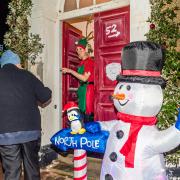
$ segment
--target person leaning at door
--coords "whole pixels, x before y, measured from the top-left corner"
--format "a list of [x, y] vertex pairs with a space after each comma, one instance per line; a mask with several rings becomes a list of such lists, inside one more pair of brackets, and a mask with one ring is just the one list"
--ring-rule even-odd
[[4, 180], [20, 180], [21, 171], [21, 167], [22, 161], [24, 166], [24, 180], [40, 180], [40, 172], [39, 163], [38, 152], [40, 148], [41, 130], [41, 123], [40, 112], [37, 106], [45, 107], [50, 103], [51, 99], [51, 90], [43, 85], [43, 83], [34, 76], [34, 75], [27, 71], [22, 69], [20, 65], [20, 60], [19, 56], [12, 51], [7, 49], [2, 55], [0, 59], [0, 63], [2, 68], [0, 70], [0, 133], [0, 155], [2, 159], [2, 164], [4, 172]]
[[88, 43], [86, 38], [82, 38], [78, 40], [76, 43], [76, 51], [81, 61], [78, 68], [77, 72], [71, 69], [67, 68], [62, 68], [62, 72], [65, 74], [68, 73], [75, 77], [80, 81], [80, 85], [77, 92], [78, 98], [78, 105], [80, 110], [84, 115], [84, 122], [93, 121], [94, 111], [94, 60], [91, 59], [87, 51], [87, 47]]

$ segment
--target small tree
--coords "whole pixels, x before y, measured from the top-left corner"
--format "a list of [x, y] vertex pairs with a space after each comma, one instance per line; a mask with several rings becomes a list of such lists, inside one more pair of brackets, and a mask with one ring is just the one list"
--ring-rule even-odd
[[4, 42], [6, 49], [10, 49], [17, 53], [20, 56], [22, 64], [26, 64], [27, 60], [30, 60], [33, 64], [38, 54], [42, 52], [43, 46], [40, 42], [41, 38], [36, 34], [29, 33], [30, 27], [28, 20], [28, 19], [31, 15], [32, 5], [32, 1], [30, 0], [10, 0], [8, 7], [9, 7], [9, 13], [7, 17], [7, 23], [9, 27], [9, 31], [5, 34], [4, 38]]
[[[180, 53], [177, 49], [177, 43], [180, 36], [179, 27], [180, 24], [177, 19], [177, 12], [179, 9], [175, 0], [151, 0], [151, 15], [148, 21], [150, 24], [150, 28], [149, 33], [146, 34], [148, 40], [155, 42], [164, 46], [166, 50], [165, 55], [165, 65], [163, 69], [163, 77], [167, 80], [167, 84], [166, 88], [164, 92], [164, 101], [163, 106], [159, 115], [158, 116], [159, 121], [157, 126], [161, 129], [165, 129], [174, 123], [177, 112], [178, 107], [180, 107]], [[178, 165], [180, 157], [180, 150], [175, 153], [176, 154], [170, 153], [172, 154], [166, 156], [167, 160]]]

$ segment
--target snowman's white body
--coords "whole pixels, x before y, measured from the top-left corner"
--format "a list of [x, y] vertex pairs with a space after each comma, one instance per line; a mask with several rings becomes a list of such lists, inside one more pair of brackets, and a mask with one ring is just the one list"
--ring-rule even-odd
[[[180, 136], [180, 131], [173, 126], [163, 131], [159, 131], [155, 125], [149, 126], [144, 125], [139, 131], [136, 143], [134, 163], [134, 168], [125, 167], [125, 157], [119, 152], [127, 140], [129, 135], [130, 123], [127, 123], [120, 120], [111, 120], [113, 121], [100, 122], [101, 129], [109, 131], [110, 135], [107, 142], [105, 155], [103, 161], [100, 180], [163, 180], [167, 179], [166, 175], [163, 155], [162, 153], [170, 150], [176, 147], [180, 142], [179, 138]], [[161, 87], [158, 85], [149, 85], [134, 83], [119, 83], [116, 87], [114, 93], [115, 94], [121, 93], [125, 94], [125, 99], [121, 100], [114, 100], [114, 105], [118, 111], [124, 113], [137, 116], [149, 117], [156, 116], [161, 108], [163, 97]], [[123, 134], [121, 138], [117, 138], [117, 132], [122, 130]], [[115, 161], [110, 158], [116, 156]], [[128, 86], [130, 86], [130, 90], [126, 90]]]

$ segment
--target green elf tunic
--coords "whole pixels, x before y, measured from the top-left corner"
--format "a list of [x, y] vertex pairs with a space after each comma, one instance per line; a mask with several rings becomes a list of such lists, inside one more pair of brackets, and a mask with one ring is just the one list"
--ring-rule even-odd
[[81, 61], [79, 65], [78, 71], [76, 71], [80, 74], [84, 74], [86, 72], [90, 72], [90, 75], [87, 81], [88, 82], [84, 82], [80, 81], [80, 85], [78, 89], [77, 96], [78, 94], [78, 105], [81, 112], [87, 115], [90, 115], [94, 113], [94, 61], [89, 57], [86, 59]]

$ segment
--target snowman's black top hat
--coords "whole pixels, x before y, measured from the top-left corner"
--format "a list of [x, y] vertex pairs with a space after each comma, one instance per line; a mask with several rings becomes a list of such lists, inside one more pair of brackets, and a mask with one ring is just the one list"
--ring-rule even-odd
[[133, 82], [147, 84], [158, 84], [163, 88], [164, 88], [166, 84], [165, 80], [161, 77], [161, 71], [163, 67], [164, 61], [164, 49], [159, 45], [155, 43], [148, 41], [138, 41], [136, 42], [132, 42], [128, 44], [123, 48], [122, 53], [122, 70], [121, 74], [117, 76], [117, 81], [128, 82]]

